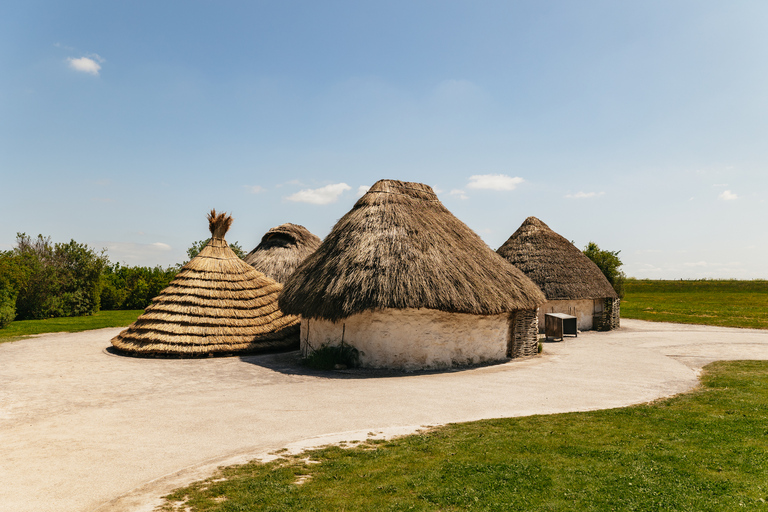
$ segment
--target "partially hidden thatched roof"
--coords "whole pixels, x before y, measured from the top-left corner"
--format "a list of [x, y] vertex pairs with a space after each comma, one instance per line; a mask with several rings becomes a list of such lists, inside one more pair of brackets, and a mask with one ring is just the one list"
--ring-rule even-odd
[[225, 214], [216, 214], [214, 209], [208, 217], [212, 238], [196, 257], [186, 264], [171, 282], [135, 322], [110, 341], [119, 351], [137, 355], [198, 356], [235, 353], [251, 353], [298, 347], [299, 317], [284, 314], [278, 309], [277, 298], [283, 286], [244, 263], [230, 248], [223, 238], [233, 218]]
[[302, 262], [318, 248], [321, 242], [320, 238], [313, 234], [303, 226], [287, 223], [270, 229], [262, 238], [260, 244], [244, 257], [244, 261], [269, 277], [280, 283], [284, 283]]
[[320, 318], [335, 321], [367, 310], [417, 308], [484, 315], [498, 314], [519, 309], [532, 309], [545, 302], [543, 294], [524, 274], [497, 255], [468, 227], [451, 214], [428, 185], [390, 180], [381, 180], [374, 184], [346, 215], [340, 219], [315, 253], [308, 258], [287, 281], [280, 296], [280, 307], [284, 311], [310, 318]]
[[519, 228], [497, 251], [501, 255], [531, 278], [544, 292], [548, 300], [618, 298], [616, 292], [597, 266], [568, 240], [552, 230], [543, 222], [535, 217], [528, 217]]

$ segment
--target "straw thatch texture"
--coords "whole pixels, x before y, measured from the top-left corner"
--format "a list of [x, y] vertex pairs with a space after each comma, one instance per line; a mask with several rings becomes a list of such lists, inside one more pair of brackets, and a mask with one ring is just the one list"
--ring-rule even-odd
[[321, 242], [320, 238], [313, 234], [303, 226], [287, 223], [271, 229], [264, 235], [256, 248], [246, 255], [244, 261], [277, 282], [284, 283], [302, 262], [318, 248]]
[[534, 309], [545, 301], [543, 294], [527, 277], [492, 251], [476, 234], [446, 209], [428, 185], [382, 179], [374, 185], [334, 227], [315, 253], [308, 258], [287, 281], [280, 297], [280, 307], [284, 311], [310, 318], [319, 318], [336, 321], [367, 310], [418, 308], [483, 315], [499, 314], [519, 309]]
[[548, 300], [576, 299], [618, 298], [616, 292], [596, 265], [568, 240], [553, 231], [544, 223], [535, 217], [528, 217], [519, 228], [497, 251], [502, 256], [522, 271], [538, 285], [545, 294]]
[[298, 348], [299, 317], [284, 314], [278, 309], [277, 298], [283, 286], [254, 269], [237, 257], [223, 238], [232, 219], [224, 214], [217, 215], [214, 209], [209, 216], [212, 238], [199, 254], [184, 266], [174, 279], [135, 322], [110, 341], [118, 350], [135, 355], [198, 356], [237, 353], [251, 353], [283, 349]]

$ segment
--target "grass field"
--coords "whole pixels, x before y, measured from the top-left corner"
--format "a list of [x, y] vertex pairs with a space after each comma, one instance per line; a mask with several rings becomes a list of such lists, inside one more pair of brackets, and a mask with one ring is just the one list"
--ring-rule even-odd
[[124, 310], [122, 311], [101, 311], [90, 316], [74, 317], [64, 317], [39, 320], [27, 320], [15, 321], [0, 331], [0, 343], [14, 340], [31, 335], [54, 332], [74, 332], [111, 327], [121, 327], [130, 325], [144, 310]]
[[760, 280], [747, 281], [725, 280], [669, 281], [628, 279], [625, 285], [626, 293], [621, 305], [621, 317], [654, 321], [768, 329], [768, 281]]
[[314, 464], [296, 456], [265, 464], [254, 463], [226, 468], [211, 479], [177, 491], [168, 497], [164, 510], [218, 511], [253, 510], [335, 510], [358, 511], [383, 510], [588, 510], [592, 511], [613, 510], [768, 510], [768, 362], [720, 362], [707, 366], [700, 389], [650, 404], [610, 410], [482, 421], [450, 425], [427, 433], [384, 442], [366, 443], [347, 449], [332, 447], [306, 453]]

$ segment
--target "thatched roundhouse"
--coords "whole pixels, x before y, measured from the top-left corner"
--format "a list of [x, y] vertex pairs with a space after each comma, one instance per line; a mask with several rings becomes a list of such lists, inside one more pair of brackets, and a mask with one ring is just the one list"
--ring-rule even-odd
[[270, 229], [262, 238], [259, 244], [245, 257], [244, 261], [277, 282], [284, 283], [300, 264], [319, 247], [321, 242], [320, 238], [313, 234], [303, 226], [290, 223], [286, 223]]
[[230, 249], [224, 237], [233, 219], [225, 214], [216, 214], [214, 209], [208, 217], [212, 238], [196, 257], [186, 264], [172, 281], [134, 323], [110, 341], [117, 350], [131, 355], [193, 357], [213, 355], [252, 353], [298, 348], [299, 318], [279, 311], [277, 300], [282, 286], [244, 262]]
[[308, 258], [287, 281], [280, 296], [280, 308], [287, 313], [302, 316], [301, 345], [304, 355], [325, 346], [347, 345], [357, 349], [361, 366], [400, 369], [438, 368], [495, 361], [536, 354], [538, 337], [536, 308], [546, 300], [543, 294], [524, 274], [497, 255], [470, 229], [450, 213], [428, 185], [382, 179], [374, 184], [346, 215], [340, 219], [315, 253]]
[[566, 313], [577, 317], [577, 325], [579, 330], [611, 330], [619, 327], [620, 301], [616, 292], [597, 266], [568, 240], [552, 230], [543, 222], [535, 217], [528, 217], [514, 234], [499, 248], [497, 252], [522, 271], [538, 285], [546, 296], [547, 302], [539, 311], [539, 326], [544, 327], [544, 313]]

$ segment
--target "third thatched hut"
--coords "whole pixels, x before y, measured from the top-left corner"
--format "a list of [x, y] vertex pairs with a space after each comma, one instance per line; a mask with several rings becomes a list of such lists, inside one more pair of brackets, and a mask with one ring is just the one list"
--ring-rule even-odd
[[302, 317], [301, 347], [305, 355], [322, 348], [345, 345], [357, 348], [362, 366], [406, 369], [437, 368], [494, 361], [536, 353], [538, 336], [536, 308], [546, 300], [538, 287], [520, 271], [495, 253], [468, 227], [451, 214], [428, 185], [391, 180], [379, 180], [337, 223], [315, 253], [308, 258], [287, 281], [279, 298], [281, 310]]
[[277, 282], [284, 283], [302, 262], [318, 248], [321, 242], [320, 238], [313, 234], [304, 226], [290, 223], [286, 223], [279, 226], [271, 228], [262, 238], [259, 244], [245, 257], [244, 261]]
[[611, 330], [619, 327], [620, 303], [618, 295], [597, 266], [568, 240], [555, 232], [537, 217], [528, 217], [519, 228], [497, 251], [502, 256], [522, 271], [538, 285], [546, 296], [547, 302], [539, 311], [539, 325], [543, 326], [545, 313], [566, 313], [577, 317], [577, 325], [580, 330]]

